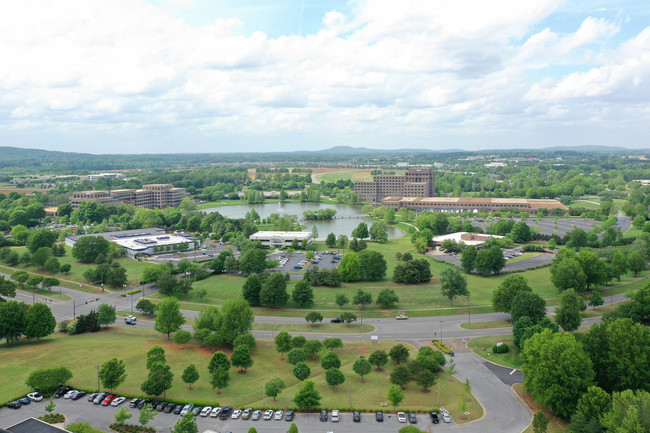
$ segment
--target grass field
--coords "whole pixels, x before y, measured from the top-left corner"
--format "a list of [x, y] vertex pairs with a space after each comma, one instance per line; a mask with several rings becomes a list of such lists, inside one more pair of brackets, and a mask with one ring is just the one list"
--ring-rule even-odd
[[255, 323], [253, 329], [257, 331], [278, 331], [301, 332], [326, 333], [336, 334], [339, 333], [370, 333], [376, 329], [373, 325], [365, 324], [362, 325], [358, 324], [345, 325], [339, 324], [324, 323], [313, 326], [310, 324], [288, 324]]
[[[471, 348], [474, 353], [487, 360], [503, 366], [515, 368], [520, 368], [523, 364], [519, 355], [519, 351], [514, 344], [512, 339], [512, 335], [504, 335], [502, 336], [491, 336], [472, 338], [468, 343], [468, 347]], [[498, 342], [502, 342], [508, 345], [510, 350], [507, 353], [497, 354], [492, 353], [493, 346]]]
[[467, 323], [461, 323], [461, 328], [468, 329], [488, 329], [508, 327], [512, 327], [512, 322], [509, 320], [497, 320], [495, 321], [490, 321]]
[[[147, 350], [157, 343], [165, 348], [167, 361], [174, 374], [173, 386], [167, 393], [168, 398], [177, 400], [218, 402], [222, 405], [230, 404], [236, 407], [263, 407], [262, 391], [264, 382], [274, 377], [281, 377], [288, 386], [275, 402], [267, 397], [266, 406], [282, 408], [295, 406], [291, 401], [300, 385], [291, 372], [293, 366], [281, 358], [270, 340], [257, 340], [258, 347], [253, 352], [254, 365], [244, 374], [239, 374], [236, 369], [231, 369], [230, 384], [219, 396], [209, 385], [207, 366], [212, 355], [212, 351], [190, 343], [182, 350], [175, 344], [151, 330], [140, 328], [112, 327], [98, 333], [73, 336], [57, 334], [37, 342], [25, 342], [0, 350], [0, 395], [7, 399], [28, 393], [25, 381], [30, 371], [49, 366], [68, 366], [75, 377], [69, 382], [76, 387], [91, 390], [97, 386], [96, 366], [116, 355], [125, 362], [127, 379], [116, 391], [122, 395], [141, 395], [140, 385], [146, 378], [145, 358]], [[311, 376], [323, 397], [321, 407], [349, 409], [349, 393], [351, 387], [353, 407], [362, 410], [380, 409], [388, 388], [389, 368], [365, 376], [365, 382], [361, 384], [360, 377], [352, 372], [352, 364], [361, 355], [367, 356], [376, 349], [389, 350], [395, 342], [346, 342], [344, 349], [336, 349], [342, 361], [341, 371], [352, 379], [334, 391], [324, 382], [325, 371], [321, 368], [319, 360], [307, 362], [312, 372]], [[441, 371], [440, 403], [446, 406], [458, 422], [463, 422], [459, 407], [463, 384], [446, 373]], [[437, 402], [437, 391], [425, 393], [413, 383], [407, 387], [405, 400], [398, 408], [404, 410], [418, 410], [422, 404], [426, 409]], [[192, 362], [199, 370], [200, 378], [191, 391], [181, 380], [182, 370]], [[465, 422], [482, 417], [482, 409], [472, 396], [468, 410], [471, 414]], [[24, 366], [29, 358], [29, 368]]]
[[539, 255], [543, 253], [532, 252], [528, 252], [523, 254], [522, 255], [511, 259], [506, 262], [509, 263], [514, 263], [520, 261], [526, 260]]
[[320, 182], [335, 182], [339, 180], [372, 180], [373, 176], [370, 174], [371, 170], [343, 170], [339, 171], [315, 174], [315, 178]]

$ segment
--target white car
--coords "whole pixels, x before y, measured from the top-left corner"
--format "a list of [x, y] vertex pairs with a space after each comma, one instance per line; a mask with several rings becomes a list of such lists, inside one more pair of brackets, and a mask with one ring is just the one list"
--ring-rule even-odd
[[279, 410], [275, 412], [274, 420], [282, 420], [283, 418], [284, 412], [283, 410]]
[[442, 417], [443, 422], [447, 423], [451, 423], [451, 418], [448, 412], [441, 412], [440, 415], [441, 419]]
[[401, 314], [397, 316], [396, 315], [396, 320], [407, 320], [408, 318], [408, 316]]
[[248, 408], [244, 410], [242, 414], [242, 419], [246, 420], [249, 419], [253, 410], [252, 408]]
[[406, 421], [406, 416], [404, 412], [398, 412], [397, 417], [398, 421], [401, 423], [405, 423]]
[[339, 410], [332, 410], [330, 419], [331, 419], [332, 422], [338, 422], [340, 417]]
[[237, 419], [241, 416], [242, 412], [242, 410], [238, 409], [234, 411], [231, 416], [232, 419]]
[[117, 397], [111, 404], [111, 406], [118, 406], [122, 404], [126, 401], [126, 398], [124, 397]]
[[222, 410], [222, 408], [218, 406], [212, 409], [210, 413], [210, 417], [218, 417]]
[[205, 417], [206, 417], [211, 413], [212, 409], [212, 407], [210, 406], [205, 406], [200, 413], [200, 416]]
[[274, 411], [269, 409], [270, 410], [266, 410], [264, 413], [263, 419], [265, 420], [269, 420], [273, 417]]
[[72, 391], [68, 391], [64, 396], [65, 399], [70, 399], [72, 396], [73, 395], [79, 391], [77, 390], [70, 390]]
[[186, 415], [189, 412], [194, 408], [194, 404], [190, 403], [190, 404], [185, 405], [181, 411], [180, 414], [182, 416]]
[[262, 413], [262, 411], [260, 410], [255, 410], [252, 414], [251, 419], [254, 420], [258, 420], [260, 417]]
[[27, 396], [31, 401], [38, 402], [43, 400], [43, 396], [37, 392], [34, 392], [27, 395]]

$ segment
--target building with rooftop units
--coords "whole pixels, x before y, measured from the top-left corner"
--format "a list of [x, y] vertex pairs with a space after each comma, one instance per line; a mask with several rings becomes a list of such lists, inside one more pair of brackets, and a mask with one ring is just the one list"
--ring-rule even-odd
[[290, 247], [295, 239], [302, 245], [309, 243], [313, 237], [312, 232], [306, 231], [305, 232], [299, 231], [259, 231], [249, 236], [249, 239], [255, 241], [260, 241], [262, 246], [269, 247]]

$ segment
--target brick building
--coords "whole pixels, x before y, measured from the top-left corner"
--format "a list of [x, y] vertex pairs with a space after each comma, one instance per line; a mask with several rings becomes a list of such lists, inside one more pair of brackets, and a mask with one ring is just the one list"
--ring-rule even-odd
[[360, 194], [361, 200], [365, 202], [378, 203], [387, 197], [435, 197], [435, 175], [430, 168], [411, 168], [406, 171], [404, 175], [375, 175], [372, 181], [355, 181], [354, 186], [355, 192]]

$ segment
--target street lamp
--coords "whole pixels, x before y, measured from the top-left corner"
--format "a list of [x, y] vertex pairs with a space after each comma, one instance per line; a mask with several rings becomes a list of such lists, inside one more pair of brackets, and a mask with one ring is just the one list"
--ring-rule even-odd
[[263, 376], [262, 381], [263, 387], [262, 385], [263, 392], [263, 407], [265, 411], [265, 386], [264, 381], [265, 383], [265, 379]]
[[131, 310], [132, 314], [134, 313], [133, 306], [133, 294], [132, 292], [130, 296], [131, 300]]
[[349, 377], [349, 391], [350, 407], [350, 411], [352, 411], [352, 394], [351, 377]]
[[96, 365], [97, 372], [98, 388], [98, 392], [100, 392], [100, 382], [99, 367], [100, 366]]
[[468, 323], [471, 323], [471, 295], [468, 295]]

